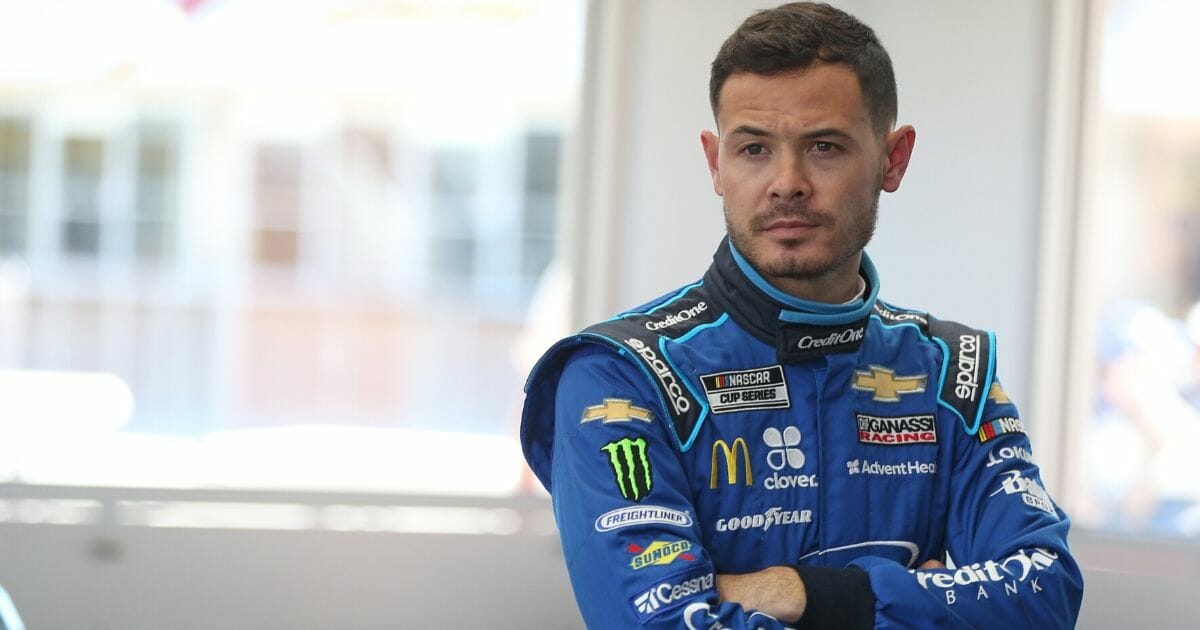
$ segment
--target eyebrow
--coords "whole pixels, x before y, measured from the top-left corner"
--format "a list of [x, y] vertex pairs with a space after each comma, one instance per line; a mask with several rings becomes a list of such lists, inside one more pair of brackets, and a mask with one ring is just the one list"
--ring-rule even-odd
[[[852, 139], [852, 136], [846, 132], [837, 128], [828, 127], [812, 130], [801, 134], [801, 138], [812, 139], [823, 137], [835, 137], [847, 139]], [[768, 137], [773, 135], [772, 132], [754, 126], [743, 124], [730, 131], [730, 135], [742, 134], [761, 137]]]

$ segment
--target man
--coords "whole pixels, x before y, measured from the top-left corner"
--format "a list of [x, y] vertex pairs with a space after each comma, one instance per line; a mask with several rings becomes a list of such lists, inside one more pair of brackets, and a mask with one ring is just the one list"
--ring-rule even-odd
[[700, 135], [716, 193], [723, 198], [727, 233], [703, 279], [561, 341], [549, 350], [530, 375], [521, 432], [526, 459], [551, 493], [575, 595], [588, 627], [744, 628], [1072, 627], [1083, 595], [1080, 573], [1067, 548], [1068, 519], [1044, 491], [1017, 411], [996, 379], [993, 335], [880, 301], [878, 274], [863, 249], [874, 233], [879, 192], [898, 190], [916, 139], [912, 126], [896, 126], [896, 88], [890, 60], [870, 28], [827, 4], [793, 3], [753, 15], [724, 43], [711, 67], [710, 97], [719, 132]]

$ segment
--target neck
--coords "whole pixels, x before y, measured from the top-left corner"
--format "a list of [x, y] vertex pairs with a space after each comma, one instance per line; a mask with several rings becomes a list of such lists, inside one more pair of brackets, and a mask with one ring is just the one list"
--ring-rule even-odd
[[787, 303], [791, 299], [833, 305], [840, 305], [857, 299], [864, 289], [864, 283], [859, 273], [863, 252], [858, 252], [846, 260], [836, 269], [814, 278], [800, 278], [763, 275], [741, 255], [730, 242], [730, 249], [739, 268], [758, 285], [780, 302]]

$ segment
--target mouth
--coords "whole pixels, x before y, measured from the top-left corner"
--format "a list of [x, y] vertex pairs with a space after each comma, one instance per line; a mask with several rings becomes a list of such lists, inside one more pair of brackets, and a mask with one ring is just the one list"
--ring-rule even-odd
[[800, 219], [790, 218], [785, 219], [778, 219], [769, 223], [763, 228], [763, 232], [774, 237], [784, 239], [791, 239], [800, 238], [810, 233], [819, 227], [819, 224]]

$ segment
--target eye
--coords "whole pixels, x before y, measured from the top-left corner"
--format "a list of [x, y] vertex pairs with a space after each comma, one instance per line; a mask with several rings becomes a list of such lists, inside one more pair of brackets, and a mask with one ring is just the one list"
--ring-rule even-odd
[[817, 152], [825, 153], [834, 151], [837, 147], [836, 145], [830, 142], [824, 141], [817, 141], [813, 146]]
[[756, 156], [765, 153], [766, 148], [762, 145], [757, 143], [753, 143], [745, 146], [742, 151], [750, 155]]

